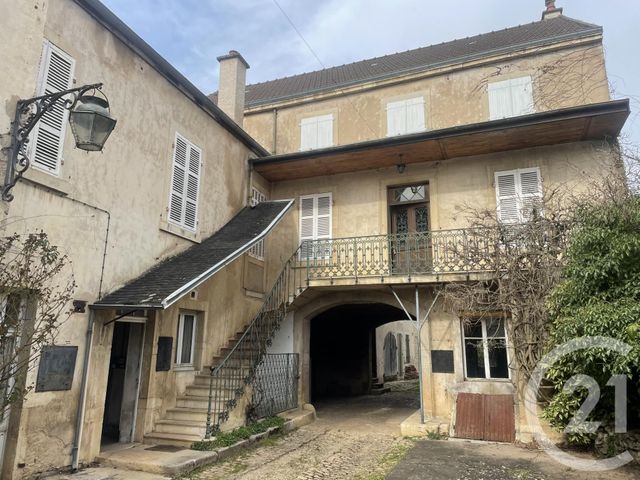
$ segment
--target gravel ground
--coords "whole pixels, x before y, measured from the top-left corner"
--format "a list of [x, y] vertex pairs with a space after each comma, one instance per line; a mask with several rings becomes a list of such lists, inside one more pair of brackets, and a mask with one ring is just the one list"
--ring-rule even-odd
[[412, 441], [400, 437], [399, 424], [417, 409], [416, 391], [391, 392], [382, 396], [368, 396], [316, 404], [318, 420], [283, 437], [268, 440], [259, 447], [234, 458], [191, 474], [189, 478], [200, 480], [305, 480], [328, 479], [332, 480], [361, 479], [382, 479], [400, 457], [413, 445]]

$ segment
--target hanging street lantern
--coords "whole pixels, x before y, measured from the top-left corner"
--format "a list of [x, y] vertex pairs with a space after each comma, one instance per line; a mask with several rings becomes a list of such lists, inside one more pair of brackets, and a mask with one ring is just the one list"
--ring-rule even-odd
[[[9, 148], [9, 157], [5, 174], [5, 181], [2, 190], [2, 200], [10, 202], [14, 198], [11, 191], [17, 182], [24, 174], [31, 164], [25, 148], [29, 140], [29, 134], [47, 112], [58, 106], [69, 110], [69, 120], [77, 148], [87, 151], [101, 151], [105, 143], [115, 126], [116, 120], [111, 117], [109, 105], [107, 98], [101, 91], [102, 83], [97, 83], [67, 90], [48, 94], [25, 100], [18, 100], [16, 107], [16, 112], [11, 132], [11, 144]], [[98, 92], [102, 97], [97, 96]]]
[[115, 126], [116, 120], [111, 117], [110, 113], [108, 100], [94, 95], [84, 95], [79, 97], [74, 108], [70, 111], [69, 120], [77, 148], [87, 151], [101, 151], [105, 143]]

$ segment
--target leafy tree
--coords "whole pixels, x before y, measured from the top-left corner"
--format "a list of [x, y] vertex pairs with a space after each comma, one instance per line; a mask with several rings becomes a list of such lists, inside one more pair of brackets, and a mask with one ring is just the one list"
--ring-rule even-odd
[[24, 397], [32, 387], [25, 382], [29, 369], [34, 366], [43, 346], [53, 343], [62, 319], [68, 316], [68, 307], [75, 285], [67, 256], [62, 254], [57, 247], [51, 244], [46, 234], [41, 232], [24, 235], [16, 234], [0, 238], [0, 420], [4, 416], [11, 405]]
[[[549, 297], [548, 308], [551, 323], [550, 340], [552, 345], [559, 345], [577, 337], [592, 336], [611, 337], [629, 344], [632, 348], [631, 354], [624, 356], [597, 348], [584, 349], [565, 356], [548, 370], [547, 377], [552, 383], [556, 392], [545, 410], [545, 416], [556, 427], [565, 429], [588, 394], [583, 387], [572, 394], [563, 392], [564, 384], [576, 374], [586, 374], [596, 380], [600, 388], [601, 397], [588, 420], [612, 422], [614, 418], [614, 387], [605, 385], [614, 374], [628, 377], [628, 419], [630, 424], [640, 424], [640, 197], [628, 194], [618, 198], [612, 197], [600, 204], [588, 204], [576, 210], [576, 221], [567, 252], [567, 261], [562, 280]], [[569, 440], [576, 443], [588, 443], [594, 436], [584, 432], [569, 433]]]

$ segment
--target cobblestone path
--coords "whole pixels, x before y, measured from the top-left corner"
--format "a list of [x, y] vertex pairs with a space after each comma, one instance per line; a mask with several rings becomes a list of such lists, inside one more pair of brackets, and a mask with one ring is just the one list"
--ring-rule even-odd
[[192, 474], [189, 478], [200, 480], [308, 480], [325, 479], [338, 480], [355, 479], [382, 478], [388, 471], [391, 460], [409, 448], [413, 442], [400, 437], [399, 426], [401, 421], [415, 411], [415, 392], [394, 392], [380, 397], [366, 397], [318, 406], [318, 420], [312, 424], [301, 428], [284, 437], [268, 440], [259, 447], [234, 458]]

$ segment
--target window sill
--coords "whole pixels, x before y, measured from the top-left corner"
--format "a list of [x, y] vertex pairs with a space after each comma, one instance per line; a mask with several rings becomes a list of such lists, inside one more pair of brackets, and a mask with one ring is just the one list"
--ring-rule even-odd
[[28, 182], [47, 189], [61, 195], [67, 196], [71, 191], [71, 183], [67, 180], [61, 178], [49, 173], [44, 172], [32, 166], [24, 174], [22, 178]]
[[170, 223], [162, 218], [160, 222], [159, 229], [163, 231], [171, 234], [191, 241], [196, 243], [200, 243], [201, 239], [199, 232], [193, 232], [186, 229], [178, 226], [174, 224]]
[[195, 371], [195, 369], [193, 365], [189, 364], [175, 364], [173, 368], [173, 371], [178, 372], [191, 372]]
[[511, 383], [511, 379], [509, 378], [471, 378], [465, 377], [464, 381], [467, 382], [481, 382], [485, 383], [492, 382], [507, 383]]

